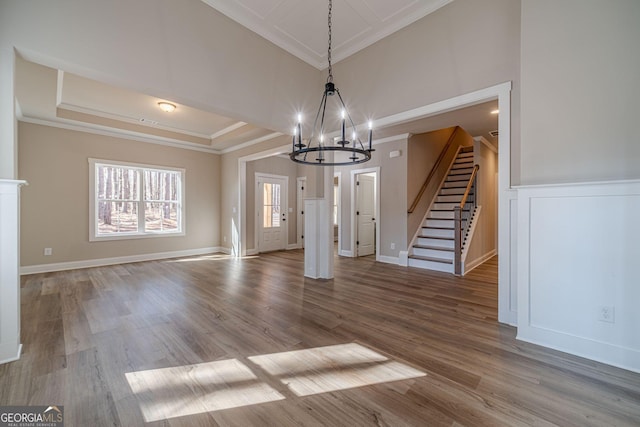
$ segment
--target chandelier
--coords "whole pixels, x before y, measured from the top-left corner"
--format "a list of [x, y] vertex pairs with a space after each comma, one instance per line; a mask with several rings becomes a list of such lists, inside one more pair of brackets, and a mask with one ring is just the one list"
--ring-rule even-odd
[[[302, 138], [302, 115], [298, 114], [297, 123], [294, 129], [292, 140], [292, 151], [289, 156], [291, 160], [298, 163], [323, 166], [334, 166], [356, 164], [365, 162], [371, 159], [372, 147], [372, 122], [369, 120], [368, 133], [368, 142], [366, 146], [358, 136], [357, 129], [347, 109], [338, 89], [333, 82], [331, 50], [332, 44], [332, 0], [329, 0], [328, 13], [328, 76], [319, 108], [314, 121], [311, 136], [307, 139]], [[339, 120], [341, 132], [338, 137], [329, 139], [326, 134], [329, 123], [334, 120]], [[334, 104], [333, 110], [327, 111], [327, 103]], [[351, 136], [351, 141], [346, 137]]]

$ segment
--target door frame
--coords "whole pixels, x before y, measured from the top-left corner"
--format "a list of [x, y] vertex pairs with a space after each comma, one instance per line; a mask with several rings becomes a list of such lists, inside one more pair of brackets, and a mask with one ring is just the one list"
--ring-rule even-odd
[[[285, 213], [285, 219], [288, 219], [288, 195], [289, 177], [285, 176], [259, 172], [255, 172], [254, 177], [254, 197], [254, 215], [255, 219], [254, 228], [254, 240], [256, 251], [260, 254], [260, 244], [261, 238], [260, 238], [262, 227], [259, 220], [260, 207], [262, 207], [260, 187], [259, 180], [262, 179], [276, 179], [284, 181], [284, 188], [281, 194], [281, 213]], [[283, 238], [284, 246], [282, 249], [286, 250], [288, 246], [288, 232], [289, 224], [285, 221], [283, 233]]]
[[296, 196], [297, 218], [296, 231], [297, 229], [296, 243], [298, 248], [304, 248], [304, 238], [301, 237], [304, 235], [304, 217], [303, 219], [304, 201], [303, 192], [306, 192], [306, 190], [302, 190], [302, 186], [306, 186], [307, 179], [305, 175], [304, 177], [296, 177]]
[[350, 173], [351, 202], [350, 204], [351, 212], [350, 216], [351, 220], [351, 257], [357, 257], [356, 238], [357, 233], [356, 202], [356, 175], [373, 173], [375, 178], [375, 230], [376, 234], [375, 239], [375, 253], [376, 261], [379, 261], [380, 255], [380, 185], [380, 166], [375, 167], [351, 170]]
[[342, 182], [342, 175], [341, 171], [334, 171], [334, 180], [336, 177], [338, 181], [337, 190], [337, 215], [338, 237], [338, 244], [337, 248], [338, 248], [337, 252], [339, 255], [341, 250], [342, 244], [342, 216], [341, 212], [342, 202], [341, 203], [342, 192], [341, 188]]

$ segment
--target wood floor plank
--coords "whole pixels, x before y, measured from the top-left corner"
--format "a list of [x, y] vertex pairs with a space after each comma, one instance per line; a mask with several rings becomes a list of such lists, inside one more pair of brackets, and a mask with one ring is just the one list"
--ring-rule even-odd
[[[372, 257], [336, 258], [334, 280], [312, 280], [304, 277], [303, 251], [285, 251], [240, 260], [219, 254], [23, 276], [21, 287], [21, 307], [23, 354], [21, 360], [0, 366], [0, 405], [64, 404], [67, 425], [76, 426], [426, 426], [640, 426], [640, 375], [514, 339], [516, 329], [497, 323], [497, 258], [491, 259], [462, 278], [442, 273], [378, 263]], [[341, 354], [335, 349], [362, 346], [376, 360], [360, 360], [351, 353]], [[405, 366], [426, 374], [398, 379]], [[280, 400], [267, 401], [270, 394]]]

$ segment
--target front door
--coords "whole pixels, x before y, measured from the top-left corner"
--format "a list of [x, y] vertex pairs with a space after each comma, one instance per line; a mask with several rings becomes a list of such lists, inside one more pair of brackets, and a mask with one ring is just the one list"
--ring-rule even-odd
[[287, 240], [287, 202], [286, 198], [287, 194], [287, 177], [256, 175], [256, 186], [257, 194], [256, 201], [258, 229], [258, 248], [259, 252], [264, 252], [285, 249]]

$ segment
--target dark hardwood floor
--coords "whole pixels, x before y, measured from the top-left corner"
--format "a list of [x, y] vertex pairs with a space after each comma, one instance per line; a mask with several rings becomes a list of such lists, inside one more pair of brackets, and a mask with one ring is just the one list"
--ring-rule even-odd
[[517, 426], [521, 425], [596, 426], [640, 426], [640, 375], [570, 355], [514, 340], [516, 329], [497, 323], [497, 259], [492, 259], [461, 279], [445, 274], [379, 263], [369, 258], [336, 258], [334, 280], [316, 281], [303, 278], [303, 252], [289, 250], [239, 260], [220, 255], [176, 259], [26, 276], [22, 280], [22, 359], [0, 366], [0, 405], [64, 405], [66, 426], [287, 426], [291, 425], [354, 426]]

